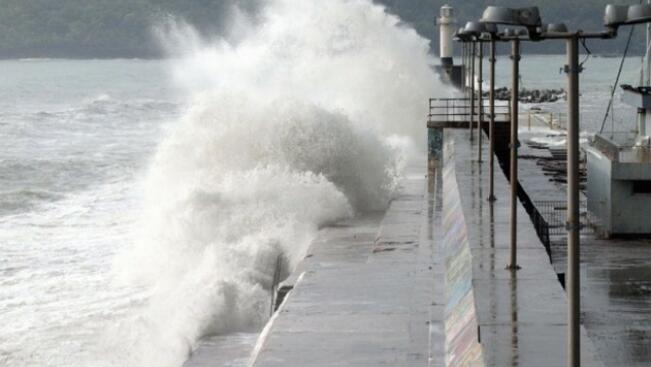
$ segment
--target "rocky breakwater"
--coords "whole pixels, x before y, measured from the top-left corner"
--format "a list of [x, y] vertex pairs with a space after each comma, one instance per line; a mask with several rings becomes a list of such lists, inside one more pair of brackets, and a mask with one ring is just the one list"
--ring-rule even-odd
[[[519, 101], [523, 103], [551, 103], [566, 99], [566, 91], [563, 89], [521, 89], [519, 93]], [[504, 87], [495, 89], [495, 96], [496, 100], [511, 100], [511, 94], [510, 89]], [[489, 94], [488, 92], [484, 93], [486, 98], [488, 98]]]

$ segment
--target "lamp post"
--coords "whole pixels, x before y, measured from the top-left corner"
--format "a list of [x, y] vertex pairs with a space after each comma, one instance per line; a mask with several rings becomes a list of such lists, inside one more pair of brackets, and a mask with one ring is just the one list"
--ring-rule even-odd
[[512, 41], [512, 55], [511, 53], [512, 64], [511, 110], [510, 153], [510, 179], [511, 183], [510, 198], [510, 239], [511, 243], [510, 250], [510, 262], [507, 268], [513, 271], [518, 270], [517, 255], [517, 196], [519, 184], [518, 179], [518, 143], [519, 107], [519, 64], [521, 56], [520, 53], [520, 39], [516, 36]]
[[[517, 209], [519, 182], [518, 181], [518, 149], [519, 145], [518, 138], [519, 112], [519, 67], [521, 56], [521, 42], [524, 40], [529, 40], [527, 32], [520, 30], [510, 29], [506, 29], [503, 34], [498, 37], [495, 33], [490, 38], [495, 41], [499, 40], [510, 42], [512, 47], [511, 54], [512, 65], [511, 96], [511, 107], [510, 114], [511, 118], [510, 135], [510, 160], [509, 174], [511, 183], [510, 192], [510, 255], [509, 264], [507, 264], [506, 269], [513, 271], [520, 269], [517, 260]], [[493, 74], [492, 86], [493, 90], [491, 115], [494, 115], [494, 76]], [[494, 192], [492, 189], [488, 199], [495, 201]], [[535, 11], [535, 18], [532, 22], [541, 22]], [[488, 21], [482, 19], [485, 23], [495, 26], [495, 22]], [[492, 144], [494, 144], [494, 135], [491, 133]], [[494, 175], [491, 178], [491, 186], [493, 183]], [[494, 63], [491, 70], [494, 74]], [[492, 122], [494, 130], [494, 116]], [[492, 57], [494, 58], [494, 47]], [[490, 170], [492, 176], [494, 171]]]
[[484, 49], [483, 43], [480, 39], [477, 43], [479, 47], [478, 82], [478, 86], [479, 108], [477, 129], [478, 141], [478, 162], [482, 163], [482, 126], [484, 118], [483, 103], [483, 57], [484, 57], [483, 53]]
[[[483, 45], [485, 42], [484, 35], [491, 32], [496, 33], [496, 27], [492, 27], [482, 22], [468, 22], [463, 30], [463, 34], [467, 37], [471, 38], [475, 44], [479, 45], [478, 81], [477, 79], [478, 89], [478, 105], [479, 103], [477, 128], [478, 134], [478, 162], [482, 162], [482, 140], [483, 136], [482, 125], [484, 119], [483, 100], [483, 59], [484, 49]], [[473, 134], [472, 127], [474, 124], [474, 115], [473, 115], [470, 122], [471, 128], [471, 140]], [[474, 97], [470, 104], [474, 106]], [[475, 81], [473, 78], [473, 86]]]
[[[510, 209], [510, 261], [506, 268], [512, 271], [516, 271], [520, 268], [517, 263], [517, 211], [518, 175], [517, 148], [518, 150], [519, 78], [520, 44], [521, 39], [524, 34], [509, 28], [501, 39], [511, 41], [512, 49], [512, 56], [511, 121], [510, 160], [511, 202]], [[489, 6], [485, 11], [482, 17], [481, 21], [486, 23], [519, 26], [527, 27], [529, 36], [536, 34], [535, 30], [542, 25], [538, 8], [534, 7], [517, 9]]]
[[494, 194], [494, 182], [495, 134], [495, 78], [496, 52], [497, 30], [497, 26], [494, 24], [487, 24], [486, 28], [487, 32], [486, 33], [490, 40], [490, 54], [489, 58], [490, 66], [489, 103], [489, 111], [490, 115], [489, 128], [489, 194], [488, 201], [492, 203], [496, 201], [496, 198]]
[[628, 25], [651, 22], [651, 4], [620, 6], [608, 5], [605, 12], [605, 23], [607, 30], [603, 32], [589, 33], [580, 31], [576, 32], [569, 32], [564, 24], [552, 24], [536, 29], [534, 22], [530, 22], [531, 15], [539, 13], [536, 8], [522, 9], [512, 9], [493, 7], [487, 8], [483, 17], [484, 21], [491, 21], [497, 24], [510, 24], [528, 27], [531, 36], [533, 40], [556, 39], [561, 39], [566, 41], [568, 63], [565, 68], [568, 82], [568, 95], [567, 170], [568, 174], [567, 181], [567, 264], [566, 289], [568, 296], [568, 327], [567, 366], [574, 367], [580, 366], [580, 245], [579, 192], [579, 139], [580, 123], [579, 108], [580, 104], [579, 95], [579, 79], [581, 68], [579, 61], [579, 41], [587, 39], [607, 39], [616, 37], [618, 27], [622, 25]]
[[[466, 49], [467, 47], [465, 43], [462, 43], [462, 53], [461, 57], [462, 63], [462, 74], [463, 72], [462, 78], [463, 82], [462, 83], [462, 88], [466, 89], [465, 88], [467, 79], [467, 74], [466, 53]], [[455, 35], [455, 40], [458, 40], [458, 36]]]
[[[517, 153], [518, 145], [518, 125], [519, 111], [518, 107], [519, 93], [519, 77], [520, 43], [528, 33], [508, 28], [499, 39], [511, 42], [512, 46], [512, 57], [513, 66], [511, 100], [511, 127], [510, 150], [510, 170], [511, 190], [510, 221], [510, 260], [506, 268], [515, 272], [519, 268], [517, 261], [517, 207], [518, 183], [518, 157]], [[497, 34], [496, 24], [520, 24], [511, 19], [514, 15], [510, 13], [505, 14], [499, 13], [495, 14], [494, 10], [504, 8], [489, 7], [483, 18], [480, 22], [468, 22], [463, 30], [466, 36], [480, 39], [483, 34], [488, 33]], [[525, 12], [523, 9], [516, 20], [523, 23], [528, 27], [536, 28], [541, 23], [537, 8], [527, 8]], [[492, 121], [494, 130], [494, 90], [493, 91]], [[494, 200], [494, 191], [490, 191], [489, 200]], [[492, 186], [495, 172], [491, 169], [491, 184]], [[491, 39], [498, 40], [493, 35]], [[494, 74], [492, 85], [494, 89]], [[481, 156], [481, 145], [479, 148]], [[494, 135], [490, 138], [494, 140]]]
[[463, 74], [463, 91], [468, 97], [470, 88], [469, 84], [470, 76], [469, 70], [470, 68], [469, 64], [470, 54], [470, 38], [465, 32], [464, 28], [460, 28], [453, 36], [453, 40], [463, 43], [462, 52]]
[[473, 141], [473, 132], [475, 117], [475, 74], [476, 52], [476, 43], [473, 39], [470, 43], [471, 49], [471, 58], [470, 65], [471, 63], [470, 98], [470, 122], [469, 126], [470, 134], [470, 140]]

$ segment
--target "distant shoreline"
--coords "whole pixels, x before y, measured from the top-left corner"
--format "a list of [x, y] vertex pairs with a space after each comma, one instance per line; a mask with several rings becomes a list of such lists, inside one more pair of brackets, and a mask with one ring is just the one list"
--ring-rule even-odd
[[[67, 60], [72, 61], [89, 61], [120, 60], [147, 61], [160, 61], [172, 59], [176, 57], [154, 56], [138, 56], [116, 55], [112, 56], [108, 55], [104, 56], [73, 56], [75, 55], [65, 56], [61, 55], [57, 56], [31, 56], [19, 57], [4, 56], [0, 55], [0, 61], [43, 61], [52, 60], [63, 61]], [[590, 57], [601, 58], [619, 58], [623, 55], [612, 53], [606, 53], [602, 54], [594, 53]], [[551, 57], [558, 56], [565, 56], [564, 54], [556, 53], [525, 53], [524, 56], [547, 56]], [[637, 54], [631, 54], [627, 57], [643, 57], [643, 55]], [[500, 57], [509, 57], [507, 53], [497, 55]], [[460, 55], [456, 55], [455, 57], [460, 57]], [[435, 54], [434, 57], [439, 58]]]

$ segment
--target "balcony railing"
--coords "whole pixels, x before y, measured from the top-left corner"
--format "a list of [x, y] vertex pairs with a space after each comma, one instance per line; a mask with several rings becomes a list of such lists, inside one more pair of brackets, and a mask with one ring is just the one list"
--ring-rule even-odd
[[[466, 123], [470, 121], [471, 115], [471, 107], [469, 98], [429, 98], [429, 109], [428, 122], [432, 123], [441, 122], [453, 122]], [[510, 101], [496, 101], [495, 112], [495, 120], [498, 122], [510, 122]], [[487, 99], [483, 104], [482, 109], [484, 116], [484, 121], [489, 121], [490, 117], [490, 109]], [[479, 114], [480, 106], [477, 100], [474, 107], [475, 116]]]

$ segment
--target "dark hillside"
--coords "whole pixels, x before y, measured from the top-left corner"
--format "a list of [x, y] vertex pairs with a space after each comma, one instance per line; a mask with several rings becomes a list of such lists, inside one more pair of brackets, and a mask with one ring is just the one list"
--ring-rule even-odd
[[[35, 57], [101, 58], [118, 57], [160, 57], [160, 51], [151, 38], [150, 26], [163, 17], [170, 15], [182, 17], [206, 34], [218, 34], [228, 27], [230, 5], [236, 3], [252, 15], [263, 0], [34, 0], [0, 0], [0, 58]], [[390, 11], [397, 14], [407, 23], [411, 24], [424, 36], [432, 39], [432, 49], [437, 50], [438, 42], [435, 21], [439, 8], [446, 2], [456, 8], [461, 23], [468, 19], [477, 19], [487, 4], [495, 4], [511, 6], [524, 6], [521, 0], [375, 0], [389, 7]], [[608, 0], [546, 0], [541, 7], [545, 21], [564, 21], [576, 28], [590, 30], [601, 29], [602, 12]], [[617, 53], [622, 49], [625, 36], [621, 36], [617, 41], [594, 42], [590, 46], [595, 53]], [[557, 42], [546, 42], [539, 44], [527, 44], [524, 51], [540, 53], [561, 53], [564, 47]], [[638, 29], [634, 51], [641, 52], [644, 44], [642, 27]]]

